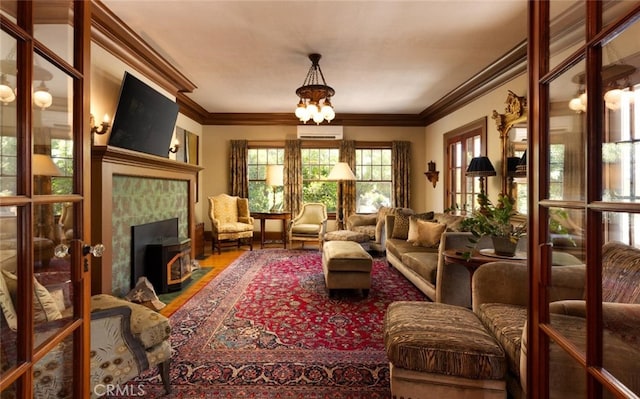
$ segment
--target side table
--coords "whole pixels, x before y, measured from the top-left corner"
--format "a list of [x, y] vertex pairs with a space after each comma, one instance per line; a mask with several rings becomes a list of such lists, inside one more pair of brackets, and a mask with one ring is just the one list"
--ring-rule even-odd
[[260, 228], [261, 250], [264, 246], [265, 242], [265, 224], [266, 220], [282, 220], [282, 240], [285, 250], [287, 247], [287, 225], [291, 218], [291, 212], [287, 211], [283, 211], [279, 212], [252, 212], [251, 215], [254, 219], [260, 219]]

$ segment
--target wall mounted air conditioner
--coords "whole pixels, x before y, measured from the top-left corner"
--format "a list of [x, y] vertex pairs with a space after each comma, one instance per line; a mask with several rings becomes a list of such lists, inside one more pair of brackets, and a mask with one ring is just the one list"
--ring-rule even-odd
[[343, 140], [343, 126], [325, 125], [301, 125], [297, 127], [297, 138], [304, 140]]

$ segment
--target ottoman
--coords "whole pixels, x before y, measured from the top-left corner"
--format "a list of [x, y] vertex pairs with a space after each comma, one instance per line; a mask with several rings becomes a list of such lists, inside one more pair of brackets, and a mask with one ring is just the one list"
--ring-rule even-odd
[[353, 241], [330, 241], [323, 244], [322, 265], [326, 286], [331, 297], [334, 289], [362, 289], [364, 297], [367, 297], [371, 284], [371, 279], [372, 257], [357, 243]]
[[472, 311], [466, 308], [440, 303], [399, 301], [388, 306], [384, 322], [384, 340], [387, 356], [390, 362], [391, 393], [393, 398], [416, 399], [443, 398], [452, 399], [484, 398], [497, 399], [507, 398], [505, 378], [507, 367], [504, 351]]

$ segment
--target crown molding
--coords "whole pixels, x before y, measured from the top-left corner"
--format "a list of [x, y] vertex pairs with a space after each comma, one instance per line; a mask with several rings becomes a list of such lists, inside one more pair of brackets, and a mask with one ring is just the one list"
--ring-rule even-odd
[[198, 87], [160, 55], [99, 0], [91, 0], [92, 25], [91, 34], [92, 40], [111, 54], [158, 84], [164, 89], [175, 95], [180, 92], [191, 92]]

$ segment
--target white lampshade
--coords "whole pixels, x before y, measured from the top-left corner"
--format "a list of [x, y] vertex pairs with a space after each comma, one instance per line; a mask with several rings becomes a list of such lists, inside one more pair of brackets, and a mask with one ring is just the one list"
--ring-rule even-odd
[[61, 176], [63, 175], [59, 168], [55, 164], [50, 156], [45, 154], [33, 154], [32, 161], [33, 174], [41, 176]]
[[42, 81], [40, 85], [36, 90], [33, 95], [33, 100], [34, 104], [42, 109], [45, 109], [52, 105], [53, 98], [45, 84]]
[[271, 186], [281, 186], [284, 184], [283, 177], [284, 177], [283, 170], [283, 165], [267, 165], [266, 174], [266, 185]]
[[330, 172], [329, 176], [326, 178], [329, 180], [341, 181], [342, 180], [356, 180], [356, 178], [349, 166], [346, 162], [338, 162], [333, 168]]

